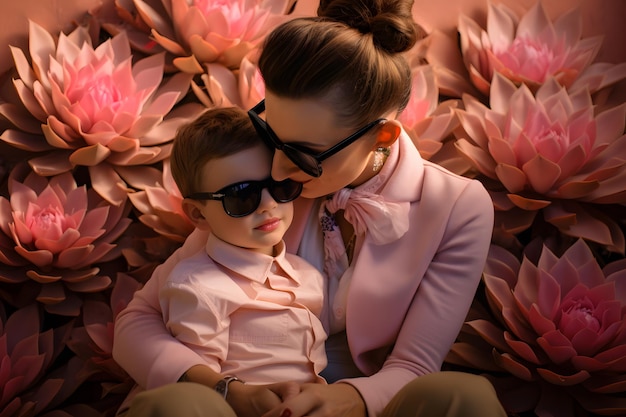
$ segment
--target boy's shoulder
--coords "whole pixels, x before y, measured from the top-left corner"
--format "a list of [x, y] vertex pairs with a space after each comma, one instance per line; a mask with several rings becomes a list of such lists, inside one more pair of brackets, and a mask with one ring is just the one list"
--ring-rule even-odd
[[202, 248], [192, 255], [182, 259], [175, 265], [166, 279], [165, 283], [182, 283], [190, 279], [190, 277], [211, 275], [225, 275], [214, 261], [209, 257], [204, 248]]

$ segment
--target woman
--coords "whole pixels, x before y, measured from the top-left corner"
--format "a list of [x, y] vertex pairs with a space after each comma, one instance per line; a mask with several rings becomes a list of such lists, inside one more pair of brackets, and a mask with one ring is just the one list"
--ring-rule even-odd
[[[403, 54], [413, 46], [420, 34], [411, 16], [412, 0], [322, 0], [317, 17], [292, 20], [275, 29], [265, 41], [259, 63], [266, 87], [266, 99], [248, 112], [256, 128], [275, 152], [271, 172], [275, 180], [291, 179], [303, 183], [302, 199], [296, 200], [294, 222], [285, 239], [289, 250], [307, 259], [327, 276], [325, 325], [329, 333], [327, 352], [329, 365], [323, 375], [330, 384], [298, 384], [287, 382], [264, 386], [252, 386], [208, 370], [200, 358], [175, 341], [162, 326], [154, 284], [178, 261], [202, 247], [207, 236], [194, 232], [180, 250], [159, 269], [116, 322], [114, 356], [139, 384], [149, 389], [134, 402], [129, 415], [233, 415], [274, 417], [327, 416], [505, 416], [493, 389], [485, 379], [473, 375], [439, 371], [447, 353], [461, 327], [478, 285], [491, 237], [493, 217], [493, 204], [480, 182], [457, 176], [423, 159], [395, 118], [409, 100], [411, 76]], [[231, 382], [225, 402], [210, 388]], [[201, 384], [168, 384], [180, 379]]]

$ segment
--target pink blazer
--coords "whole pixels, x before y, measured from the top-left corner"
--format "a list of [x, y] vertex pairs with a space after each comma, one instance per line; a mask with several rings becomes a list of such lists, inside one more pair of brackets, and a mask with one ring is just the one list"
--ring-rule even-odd
[[[423, 160], [407, 135], [403, 133], [394, 146], [399, 146], [399, 161], [381, 194], [391, 201], [407, 201], [411, 204], [409, 230], [401, 239], [386, 245], [376, 245], [366, 237], [355, 265], [347, 303], [347, 335], [354, 362], [367, 377], [346, 380], [359, 390], [366, 403], [370, 417], [378, 415], [399, 389], [416, 377], [439, 370], [463, 323], [480, 279], [490, 242], [493, 225], [493, 203], [480, 182], [453, 174], [437, 165]], [[158, 283], [175, 262], [203, 245], [207, 235], [194, 232], [181, 249], [156, 270], [153, 276], [116, 320], [113, 356], [141, 386], [151, 388], [176, 381], [191, 366], [202, 363], [201, 359], [170, 336], [164, 328], [158, 307]], [[289, 251], [296, 252], [303, 233], [312, 206], [313, 200], [299, 199], [296, 203], [296, 216], [285, 240]], [[136, 344], [141, 341], [141, 352], [137, 351]]]

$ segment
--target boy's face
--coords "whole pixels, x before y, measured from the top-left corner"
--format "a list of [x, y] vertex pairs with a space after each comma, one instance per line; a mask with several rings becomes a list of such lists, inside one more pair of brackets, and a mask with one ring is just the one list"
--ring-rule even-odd
[[[225, 212], [221, 201], [209, 200], [191, 202], [201, 217], [196, 220], [192, 219], [198, 228], [205, 229], [210, 229], [215, 236], [228, 243], [241, 247], [272, 255], [274, 246], [280, 242], [291, 222], [293, 217], [293, 203], [277, 203], [272, 197], [267, 189], [263, 189], [259, 206], [254, 212], [247, 216], [235, 218], [230, 216]], [[202, 178], [200, 192], [214, 192], [234, 183], [250, 180], [264, 180], [270, 176], [272, 153], [265, 145], [260, 144], [254, 147], [226, 157], [211, 160], [206, 164], [201, 172]]]

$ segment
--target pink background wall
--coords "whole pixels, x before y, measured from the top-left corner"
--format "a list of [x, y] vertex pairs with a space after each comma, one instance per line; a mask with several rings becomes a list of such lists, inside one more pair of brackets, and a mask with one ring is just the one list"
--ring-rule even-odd
[[[61, 30], [68, 31], [73, 27], [72, 22], [80, 19], [85, 11], [101, 4], [109, 7], [113, 0], [0, 0], [0, 74], [11, 68], [12, 60], [8, 44], [23, 48], [27, 46], [28, 17], [53, 32]], [[544, 6], [551, 17], [575, 7], [582, 7], [584, 19], [584, 36], [603, 34], [605, 38], [604, 45], [596, 61], [613, 62], [626, 62], [626, 52], [624, 26], [626, 22], [626, 0], [544, 0]], [[454, 33], [459, 13], [465, 13], [482, 24], [484, 22], [487, 0], [447, 0], [443, 1], [423, 0], [416, 0], [414, 9], [417, 21], [428, 31], [435, 28]], [[494, 0], [495, 3], [505, 3], [518, 13], [528, 9], [536, 0]]]

